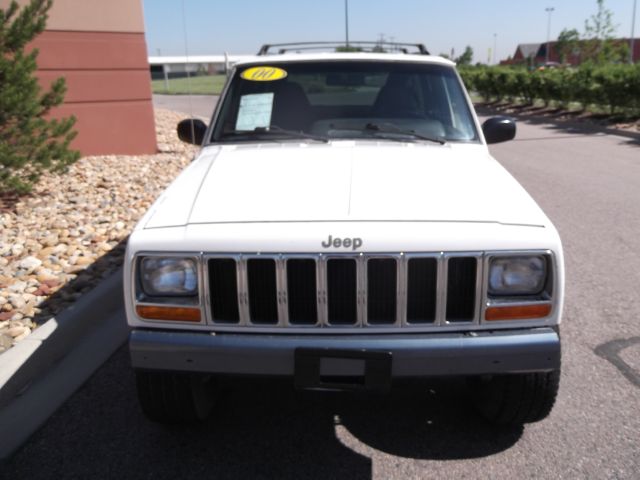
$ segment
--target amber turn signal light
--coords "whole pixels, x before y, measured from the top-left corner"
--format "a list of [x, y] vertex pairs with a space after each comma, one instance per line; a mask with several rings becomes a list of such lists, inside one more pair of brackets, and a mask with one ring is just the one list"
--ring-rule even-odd
[[542, 304], [527, 305], [513, 306], [495, 306], [487, 308], [485, 315], [485, 320], [490, 321], [519, 320], [542, 318], [548, 316], [551, 312], [552, 307], [550, 303], [546, 303]]
[[190, 322], [200, 322], [201, 318], [200, 308], [178, 307], [152, 306], [140, 305], [136, 307], [136, 313], [141, 317], [146, 319], [157, 320], [181, 321]]

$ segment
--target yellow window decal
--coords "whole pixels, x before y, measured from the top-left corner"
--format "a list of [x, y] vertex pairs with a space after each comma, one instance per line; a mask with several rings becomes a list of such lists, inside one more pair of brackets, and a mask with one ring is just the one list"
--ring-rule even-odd
[[280, 68], [268, 66], [260, 66], [254, 67], [245, 70], [240, 74], [241, 78], [252, 81], [273, 81], [282, 79], [287, 76], [287, 72]]

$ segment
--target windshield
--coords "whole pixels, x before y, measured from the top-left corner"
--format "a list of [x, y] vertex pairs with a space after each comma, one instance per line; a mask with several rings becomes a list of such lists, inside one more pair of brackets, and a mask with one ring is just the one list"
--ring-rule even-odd
[[454, 69], [448, 66], [419, 63], [341, 61], [321, 62], [267, 63], [239, 67], [235, 73], [221, 109], [213, 134], [212, 142], [279, 141], [286, 139], [310, 141], [325, 141], [333, 139], [370, 139], [396, 141], [470, 142], [479, 140], [463, 89]]

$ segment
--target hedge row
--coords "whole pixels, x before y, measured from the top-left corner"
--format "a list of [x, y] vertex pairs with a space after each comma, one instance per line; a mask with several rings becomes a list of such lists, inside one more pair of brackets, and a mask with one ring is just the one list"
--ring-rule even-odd
[[552, 101], [565, 108], [569, 107], [570, 103], [578, 103], [584, 108], [595, 105], [608, 109], [611, 114], [618, 112], [640, 113], [640, 64], [634, 65], [614, 65], [598, 66], [586, 65], [575, 68], [558, 68], [530, 71], [524, 68], [499, 66], [491, 67], [478, 66], [462, 68], [460, 72], [468, 90], [477, 92], [486, 100], [501, 100], [518, 101], [531, 104], [536, 100], [542, 100], [546, 106]]

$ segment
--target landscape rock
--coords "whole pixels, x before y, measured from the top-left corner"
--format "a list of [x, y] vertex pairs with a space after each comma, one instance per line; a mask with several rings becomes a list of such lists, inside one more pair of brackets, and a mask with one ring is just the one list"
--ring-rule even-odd
[[124, 254], [122, 244], [136, 223], [167, 185], [188, 165], [197, 149], [178, 140], [174, 126], [186, 116], [156, 108], [156, 126], [158, 142], [165, 145], [161, 152], [153, 155], [128, 156], [118, 155], [84, 157], [62, 174], [44, 174], [31, 194], [20, 199], [10, 211], [0, 209], [0, 322], [11, 321], [11, 326], [0, 327], [0, 352], [27, 337], [36, 326], [59, 312], [120, 267]]
[[28, 256], [20, 261], [18, 265], [19, 267], [20, 268], [26, 270], [30, 272], [34, 270], [38, 267], [42, 265], [42, 261], [41, 260], [37, 258], [32, 256]]
[[27, 283], [24, 281], [18, 281], [8, 286], [10, 287], [8, 287], [9, 292], [18, 293], [22, 293], [27, 287]]
[[13, 342], [12, 338], [9, 336], [4, 334], [0, 334], [0, 353], [8, 349], [12, 346]]
[[26, 306], [26, 302], [21, 295], [15, 294], [10, 294], [9, 299], [10, 302], [14, 309], [18, 309], [23, 308]]
[[16, 327], [9, 328], [7, 332], [9, 336], [13, 338], [17, 337], [30, 330], [28, 327], [20, 326], [14, 326]]

